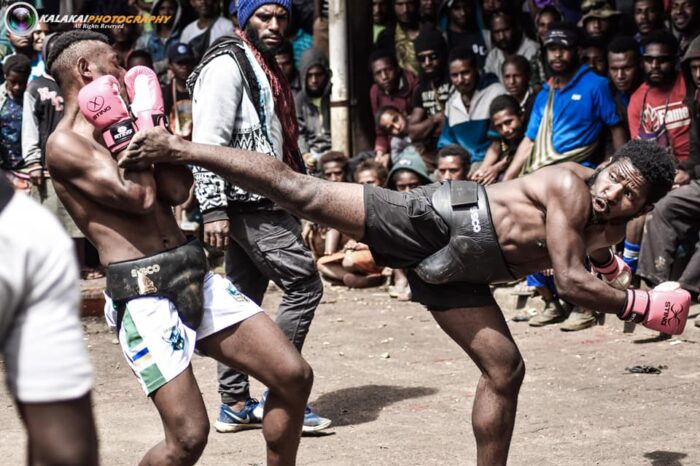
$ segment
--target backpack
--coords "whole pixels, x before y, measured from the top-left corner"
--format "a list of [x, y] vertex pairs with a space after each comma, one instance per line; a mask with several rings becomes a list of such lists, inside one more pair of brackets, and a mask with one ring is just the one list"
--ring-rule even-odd
[[211, 31], [216, 21], [216, 20], [212, 21], [204, 32], [190, 40], [188, 44], [191, 48], [194, 54], [196, 61], [199, 62], [203, 57], [209, 47], [210, 38], [211, 36]]

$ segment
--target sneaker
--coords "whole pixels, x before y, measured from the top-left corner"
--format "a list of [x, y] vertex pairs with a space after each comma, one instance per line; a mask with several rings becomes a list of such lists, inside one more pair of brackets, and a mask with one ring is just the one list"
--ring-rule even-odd
[[563, 331], [577, 331], [586, 329], [596, 325], [598, 319], [594, 312], [590, 310], [578, 308], [571, 312], [569, 316], [559, 329]]
[[262, 427], [262, 417], [255, 416], [255, 409], [259, 404], [257, 400], [253, 399], [248, 399], [242, 409], [238, 411], [233, 410], [228, 404], [221, 404], [218, 418], [215, 423], [215, 427], [216, 431], [222, 433], [237, 432], [242, 430], [253, 429]]
[[528, 322], [531, 327], [540, 327], [561, 322], [566, 319], [566, 314], [561, 305], [557, 306], [555, 301], [550, 301], [545, 304], [543, 311], [531, 317]]
[[305, 409], [304, 420], [302, 431], [304, 433], [318, 432], [327, 428], [331, 425], [332, 421], [329, 419], [320, 416], [315, 413], [311, 410], [310, 406], [307, 405]]

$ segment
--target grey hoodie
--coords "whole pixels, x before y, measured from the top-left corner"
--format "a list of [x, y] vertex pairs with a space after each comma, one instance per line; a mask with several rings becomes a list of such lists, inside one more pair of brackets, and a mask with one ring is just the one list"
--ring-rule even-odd
[[[310, 152], [319, 155], [331, 149], [330, 120], [330, 104], [331, 72], [326, 58], [314, 48], [309, 48], [303, 54], [300, 61], [300, 77], [302, 90], [295, 95], [295, 103], [297, 118], [299, 126], [299, 136], [298, 145], [302, 154]], [[328, 81], [321, 97], [320, 108], [315, 106], [307, 92], [306, 85], [306, 77], [309, 70], [316, 65], [321, 66], [326, 72], [328, 76]]]

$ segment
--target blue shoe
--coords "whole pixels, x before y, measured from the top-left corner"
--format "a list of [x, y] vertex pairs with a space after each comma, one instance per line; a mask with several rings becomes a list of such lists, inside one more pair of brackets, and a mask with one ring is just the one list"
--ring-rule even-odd
[[329, 419], [320, 416], [315, 413], [311, 410], [310, 406], [307, 405], [305, 409], [304, 422], [302, 430], [303, 433], [307, 433], [316, 432], [323, 430], [327, 428], [331, 425], [332, 421]]
[[215, 423], [215, 427], [216, 431], [222, 433], [237, 432], [243, 430], [258, 428], [262, 428], [262, 417], [255, 416], [255, 410], [259, 404], [257, 400], [248, 398], [245, 405], [240, 411], [235, 411], [229, 406], [225, 404], [221, 404], [218, 418]]

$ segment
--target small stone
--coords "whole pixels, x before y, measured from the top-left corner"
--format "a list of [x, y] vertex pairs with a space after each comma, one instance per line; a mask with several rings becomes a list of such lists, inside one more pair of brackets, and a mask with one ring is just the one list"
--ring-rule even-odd
[[382, 353], [380, 357], [383, 359], [389, 359], [390, 357], [390, 353], [386, 352], [387, 353]]

